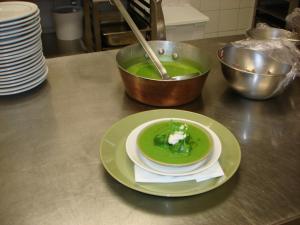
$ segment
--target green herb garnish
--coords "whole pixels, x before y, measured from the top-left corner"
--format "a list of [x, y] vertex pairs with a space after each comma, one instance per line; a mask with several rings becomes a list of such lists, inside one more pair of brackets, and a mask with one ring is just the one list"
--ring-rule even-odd
[[157, 134], [154, 138], [154, 145], [155, 145], [163, 149], [169, 150], [173, 153], [178, 153], [186, 155], [189, 155], [192, 150], [193, 142], [191, 137], [188, 131], [188, 125], [184, 123], [174, 121], [170, 121], [166, 127]]

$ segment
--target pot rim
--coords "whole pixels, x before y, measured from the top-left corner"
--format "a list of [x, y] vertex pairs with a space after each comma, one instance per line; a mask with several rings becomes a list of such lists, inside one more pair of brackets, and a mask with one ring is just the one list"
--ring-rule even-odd
[[[120, 65], [118, 61], [118, 55], [123, 51], [127, 51], [125, 50], [139, 45], [139, 43], [134, 43], [136, 44], [129, 45], [119, 49], [116, 55], [116, 61], [119, 69], [123, 70], [124, 71], [128, 74], [137, 78], [144, 80], [149, 80], [155, 82], [180, 82], [188, 80], [190, 80], [198, 78], [207, 74], [211, 71], [211, 69], [210, 67], [206, 70], [203, 72], [200, 71], [199, 74], [196, 75], [192, 77], [182, 80], [174, 80], [170, 79], [170, 80], [157, 79], [153, 79], [140, 76], [129, 73], [127, 69]], [[184, 45], [187, 45], [198, 50], [199, 49], [195, 46], [191, 44], [186, 43], [178, 42], [163, 40], [156, 40], [152, 41], [148, 41], [146, 42], [153, 43], [158, 43], [162, 42], [173, 43]], [[210, 57], [205, 54], [202, 55], [205, 55], [208, 59], [210, 62]], [[187, 73], [186, 75], [188, 75]]]

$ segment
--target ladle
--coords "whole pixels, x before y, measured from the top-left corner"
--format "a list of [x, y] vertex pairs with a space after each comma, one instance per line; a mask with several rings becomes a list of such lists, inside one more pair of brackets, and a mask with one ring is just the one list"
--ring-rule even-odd
[[197, 74], [198, 73], [194, 74], [183, 75], [171, 77], [167, 74], [167, 72], [165, 68], [161, 63], [159, 59], [149, 45], [132, 19], [123, 5], [120, 1], [121, 0], [111, 0], [109, 1], [114, 3], [114, 4], [118, 9], [126, 21], [141, 45], [146, 52], [150, 59], [153, 63], [158, 71], [160, 75], [163, 80], [183, 80], [191, 78]]

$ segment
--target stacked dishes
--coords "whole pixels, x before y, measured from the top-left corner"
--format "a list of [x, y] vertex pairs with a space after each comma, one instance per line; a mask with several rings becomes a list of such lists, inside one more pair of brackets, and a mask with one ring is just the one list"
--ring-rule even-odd
[[13, 1], [11, 2], [0, 2], [0, 84], [0, 95], [10, 95], [20, 93], [31, 89], [42, 83], [47, 77], [48, 68], [45, 63], [45, 59], [43, 55], [41, 37], [41, 29], [39, 11], [38, 7], [34, 3]]
[[159, 183], [175, 182], [193, 180], [200, 181], [225, 175], [218, 161], [222, 151], [221, 141], [217, 135], [210, 129], [200, 123], [191, 120], [178, 118], [163, 118], [150, 121], [142, 124], [132, 130], [127, 139], [126, 144], [126, 152], [128, 156], [135, 165], [135, 178], [136, 182]]

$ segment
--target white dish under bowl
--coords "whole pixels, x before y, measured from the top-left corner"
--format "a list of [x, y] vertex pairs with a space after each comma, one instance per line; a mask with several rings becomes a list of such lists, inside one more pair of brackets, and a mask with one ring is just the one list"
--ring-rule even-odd
[[[222, 149], [221, 142], [219, 138], [210, 128], [199, 123], [194, 121], [180, 118], [163, 118], [154, 120], [144, 123], [137, 127], [133, 130], [131, 132], [128, 136], [126, 142], [126, 152], [131, 161], [138, 166], [150, 172], [161, 175], [176, 176], [182, 176], [195, 174], [205, 170], [216, 163], [221, 155]], [[203, 128], [211, 135], [213, 142], [213, 148], [211, 152], [207, 158], [195, 164], [187, 166], [178, 167], [166, 166], [160, 165], [149, 160], [142, 156], [139, 149], [137, 145], [137, 138], [140, 132], [146, 127], [154, 123], [165, 121], [170, 121], [170, 120], [186, 122], [189, 123], [194, 124]]]

